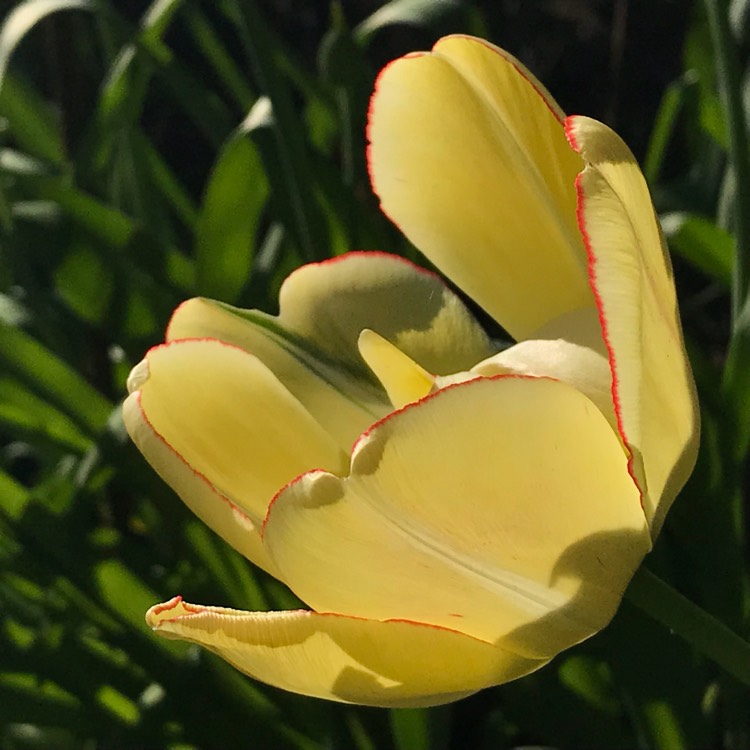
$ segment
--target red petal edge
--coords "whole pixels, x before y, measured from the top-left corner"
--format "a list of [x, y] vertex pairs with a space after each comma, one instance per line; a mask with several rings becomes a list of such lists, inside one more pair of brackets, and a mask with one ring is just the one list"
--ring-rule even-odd
[[[432, 54], [432, 52], [419, 51], [421, 52], [412, 52], [395, 59], [385, 65], [378, 73], [370, 99], [367, 113], [366, 134], [366, 162], [369, 180], [374, 192], [374, 184], [371, 151], [371, 126], [375, 104], [381, 80], [388, 68], [398, 61]], [[531, 86], [555, 118], [562, 126], [563, 122], [558, 113], [538, 87], [515, 63], [512, 59], [503, 54], [502, 50], [482, 39], [464, 34], [455, 34], [443, 38], [460, 38], [470, 40], [482, 45], [497, 55], [514, 68], [519, 75]], [[392, 223], [401, 231], [399, 224], [381, 206], [381, 210]], [[441, 38], [432, 48], [434, 51]]]
[[[489, 642], [455, 629], [429, 623], [402, 618], [392, 618], [385, 620], [373, 620], [369, 618], [332, 612], [318, 612], [311, 610], [298, 609], [275, 611], [279, 614], [303, 614], [308, 616], [329, 617], [366, 622], [399, 623], [437, 630], [462, 636], [474, 641], [491, 645]], [[182, 596], [179, 595], [162, 604], [153, 608], [154, 614], [159, 614], [172, 609], [180, 603], [190, 614], [177, 615], [171, 618], [165, 618], [163, 622], [171, 622], [195, 615], [203, 614], [211, 608], [188, 604], [184, 602]]]
[[[603, 338], [608, 355], [608, 359], [612, 378], [611, 393], [615, 413], [617, 428], [628, 453], [627, 470], [639, 493], [641, 506], [644, 509], [644, 492], [634, 472], [634, 455], [624, 429], [619, 391], [619, 382], [614, 349], [609, 336], [608, 325], [605, 314], [603, 301], [597, 286], [596, 266], [597, 262], [590, 236], [587, 229], [585, 217], [585, 202], [586, 198], [582, 184], [583, 170], [576, 178], [575, 185], [577, 200], [576, 216], [578, 225], [584, 244], [587, 256], [588, 281], [594, 297]], [[566, 136], [571, 147], [575, 152], [581, 155], [581, 149], [576, 139], [573, 127], [574, 116], [568, 116], [564, 124]]]
[[[206, 484], [210, 492], [229, 505], [233, 512], [244, 518], [251, 524], [255, 526], [256, 524], [249, 516], [226, 496], [221, 493], [210, 481], [206, 476], [192, 467], [186, 459], [157, 431], [146, 415], [141, 403], [141, 395], [140, 391], [136, 391], [136, 397], [141, 417], [145, 423], [159, 441], [180, 461], [184, 464], [187, 469], [195, 475], [198, 479]], [[189, 339], [160, 345], [153, 348], [159, 348], [163, 346], [170, 346], [178, 343], [181, 341], [194, 341]], [[197, 339], [200, 340], [209, 340], [213, 341], [213, 339]]]
[[[469, 386], [479, 380], [486, 381], [495, 381], [511, 379], [516, 380], [548, 380], [559, 382], [557, 378], [545, 376], [520, 375], [516, 374], [501, 374], [488, 377], [478, 376], [470, 380], [451, 384], [422, 398], [388, 414], [367, 428], [353, 443], [350, 455], [354, 453], [359, 443], [366, 438], [375, 430], [392, 419], [411, 409], [417, 408], [426, 402], [441, 397], [445, 392], [455, 389]], [[285, 490], [306, 477], [316, 474], [331, 474], [324, 469], [316, 468], [304, 472], [279, 489], [270, 502], [266, 515], [260, 528], [261, 539], [263, 539], [265, 529], [274, 505]]]

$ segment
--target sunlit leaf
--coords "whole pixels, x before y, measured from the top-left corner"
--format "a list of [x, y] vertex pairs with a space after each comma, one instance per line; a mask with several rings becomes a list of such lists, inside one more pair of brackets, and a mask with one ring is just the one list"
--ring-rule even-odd
[[663, 230], [671, 248], [703, 272], [728, 287], [730, 283], [732, 272], [732, 257], [734, 241], [730, 234], [706, 218], [691, 214], [674, 212], [662, 216], [661, 221]]
[[206, 188], [195, 236], [196, 274], [196, 291], [200, 294], [230, 302], [235, 302], [249, 278], [260, 220], [268, 195], [268, 183], [258, 151], [249, 134], [253, 126], [253, 110], [246, 120], [225, 143], [214, 166]]

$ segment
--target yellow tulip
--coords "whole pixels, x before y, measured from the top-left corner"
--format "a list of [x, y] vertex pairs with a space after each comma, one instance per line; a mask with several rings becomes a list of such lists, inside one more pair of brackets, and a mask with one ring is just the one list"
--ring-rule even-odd
[[435, 275], [383, 253], [353, 253], [295, 271], [282, 286], [279, 317], [194, 298], [176, 310], [165, 338], [132, 373], [123, 413], [129, 432], [148, 460], [196, 514], [240, 552], [289, 586], [311, 610], [279, 612], [246, 612], [173, 600], [151, 608], [146, 621], [161, 635], [199, 643], [259, 680], [307, 695], [378, 706], [436, 705], [529, 673], [607, 624], [696, 460], [698, 419], [692, 378], [684, 350], [670, 263], [645, 183], [631, 152], [609, 128], [585, 117], [566, 117], [540, 83], [515, 58], [483, 41], [455, 35], [439, 41], [431, 52], [401, 57], [382, 71], [373, 96], [368, 127], [370, 176], [384, 211], [425, 255], [511, 334], [518, 343], [500, 353], [454, 293]]

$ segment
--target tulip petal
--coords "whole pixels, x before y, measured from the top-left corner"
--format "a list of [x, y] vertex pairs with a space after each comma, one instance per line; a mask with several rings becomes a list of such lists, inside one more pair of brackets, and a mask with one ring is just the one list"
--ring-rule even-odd
[[494, 351], [485, 333], [460, 300], [438, 276], [397, 256], [374, 252], [353, 252], [324, 262], [305, 265], [290, 275], [283, 284], [280, 293], [280, 321], [293, 333], [314, 344], [335, 360], [370, 378], [372, 374], [359, 355], [357, 344], [360, 332], [368, 327], [386, 339], [431, 373], [446, 374], [466, 369]]
[[371, 330], [366, 329], [359, 335], [358, 346], [363, 358], [381, 382], [395, 408], [400, 408], [429, 394], [435, 382], [435, 377], [423, 369], [409, 357], [383, 337]]
[[401, 618], [450, 627], [505, 647], [530, 658], [546, 658], [596, 632], [609, 621], [634, 570], [651, 545], [637, 490], [628, 473], [625, 454], [617, 435], [591, 401], [572, 387], [549, 379], [502, 376], [476, 379], [444, 389], [386, 418], [363, 436], [353, 451], [350, 477], [342, 479], [322, 471], [306, 474], [281, 491], [271, 506], [263, 530], [264, 542], [288, 585], [314, 609], [382, 620]]
[[[304, 471], [323, 466], [334, 472], [345, 472], [346, 456], [331, 438], [260, 360], [241, 349], [215, 340], [180, 340], [151, 349], [146, 356], [147, 372], [131, 384], [138, 388], [140, 408], [151, 427], [193, 470], [206, 477], [213, 487], [237, 506], [256, 524], [264, 518], [270, 501], [279, 488]], [[159, 470], [159, 455], [150, 450], [155, 444], [147, 441], [142, 448], [148, 460]]]
[[307, 611], [249, 612], [188, 604], [176, 598], [147, 612], [147, 623], [163, 636], [188, 640], [210, 649], [250, 676], [272, 685], [306, 695], [344, 702], [387, 707], [427, 706], [453, 701], [485, 687], [517, 678], [542, 666], [544, 661], [526, 659], [456, 631], [405, 621], [384, 622]]
[[486, 377], [501, 374], [511, 374], [538, 377], [548, 377], [568, 383], [593, 401], [613, 428], [618, 429], [611, 392], [611, 372], [608, 358], [598, 351], [563, 339], [549, 340], [529, 340], [521, 342], [487, 359], [472, 368], [472, 372]]
[[210, 338], [226, 342], [251, 353], [264, 363], [289, 391], [333, 437], [342, 449], [348, 451], [356, 437], [372, 423], [390, 411], [390, 404], [385, 394], [374, 383], [355, 376], [305, 348], [303, 343], [291, 338], [274, 317], [261, 312], [240, 310], [208, 299], [196, 298], [184, 302], [175, 312], [167, 330], [167, 341]]
[[140, 392], [134, 392], [124, 401], [122, 414], [124, 422], [133, 441], [161, 477], [180, 497], [195, 515], [245, 557], [278, 579], [282, 577], [262, 544], [258, 526], [229, 499], [221, 494], [208, 479], [194, 470], [154, 429], [147, 419], [140, 404]]
[[587, 165], [578, 180], [579, 220], [589, 254], [591, 281], [596, 297], [613, 373], [613, 394], [622, 436], [631, 453], [631, 470], [642, 492], [643, 505], [655, 539], [669, 507], [694, 467], [698, 445], [699, 421], [694, 385], [682, 337], [671, 265], [644, 178], [632, 153], [617, 135], [605, 125], [585, 117], [573, 117], [566, 122], [570, 143], [583, 157]]
[[390, 411], [390, 403], [360, 355], [357, 346], [359, 334], [365, 327], [375, 330], [432, 373], [448, 373], [467, 369], [494, 352], [486, 334], [454, 293], [437, 276], [398, 257], [384, 254], [355, 252], [321, 263], [306, 265], [294, 272], [283, 284], [280, 295], [280, 314], [277, 318], [255, 310], [241, 310], [204, 299], [189, 300], [177, 309], [167, 330], [167, 340], [210, 337], [232, 343], [256, 355], [347, 451], [356, 437], [370, 425]]
[[518, 340], [525, 338], [548, 322], [594, 302], [587, 281], [585, 252], [575, 218], [575, 179], [583, 163], [566, 142], [560, 111], [542, 87], [520, 63], [506, 53], [481, 40], [464, 37], [448, 37], [438, 42], [431, 53], [411, 54], [388, 65], [379, 76], [371, 104], [368, 129], [370, 178], [384, 211], [434, 264], [503, 325]]

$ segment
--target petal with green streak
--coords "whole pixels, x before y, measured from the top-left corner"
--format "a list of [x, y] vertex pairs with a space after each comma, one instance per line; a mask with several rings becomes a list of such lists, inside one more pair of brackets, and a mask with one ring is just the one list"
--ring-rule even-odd
[[387, 339], [421, 366], [434, 374], [446, 374], [466, 369], [494, 351], [485, 333], [460, 300], [438, 276], [397, 256], [374, 252], [352, 252], [325, 262], [305, 265], [287, 277], [280, 291], [280, 320], [289, 330], [318, 347], [337, 362], [342, 362], [370, 378], [371, 374], [359, 355], [357, 344], [361, 331], [368, 328]]
[[569, 141], [587, 163], [577, 182], [580, 222], [589, 255], [591, 280], [596, 297], [613, 373], [615, 406], [623, 439], [631, 452], [631, 470], [643, 494], [643, 503], [654, 539], [660, 529], [667, 511], [692, 470], [698, 449], [699, 419], [693, 380], [683, 341], [670, 260], [644, 178], [632, 153], [617, 135], [605, 125], [585, 117], [572, 117], [566, 122]]
[[[146, 372], [133, 383], [139, 394], [140, 409], [154, 432], [196, 472], [204, 476], [218, 492], [227, 497], [256, 524], [264, 518], [268, 505], [278, 489], [302, 472], [321, 467], [340, 473], [346, 470], [346, 454], [260, 360], [238, 347], [214, 340], [180, 340], [153, 348], [146, 356]], [[147, 440], [141, 447], [148, 459], [159, 469], [160, 455], [150, 450], [155, 444]]]
[[347, 451], [360, 433], [390, 410], [390, 402], [358, 352], [357, 341], [362, 330], [369, 327], [390, 340], [415, 361], [432, 372], [445, 373], [467, 369], [494, 352], [486, 336], [455, 294], [436, 276], [400, 258], [380, 253], [351, 253], [326, 262], [304, 266], [293, 273], [282, 286], [279, 317], [251, 310], [240, 310], [204, 299], [189, 300], [177, 309], [167, 330], [167, 340], [210, 337], [233, 343], [256, 355]]
[[222, 495], [207, 478], [188, 465], [184, 458], [171, 447], [147, 420], [140, 403], [140, 393], [136, 391], [125, 400], [122, 414], [128, 432], [136, 445], [160, 476], [180, 497], [190, 509], [208, 526], [245, 557], [277, 578], [282, 576], [270, 559], [262, 543], [258, 525], [228, 498]]
[[406, 707], [435, 705], [459, 699], [485, 687], [515, 679], [540, 667], [545, 662], [526, 659], [456, 631], [405, 621], [385, 622], [305, 611], [251, 612], [189, 604], [177, 598], [149, 610], [146, 621], [159, 635], [191, 641], [210, 649], [247, 674], [266, 683], [305, 695], [343, 702], [386, 707]]
[[368, 129], [370, 175], [383, 210], [436, 266], [484, 308], [519, 341], [552, 320], [593, 303], [587, 281], [585, 253], [576, 221], [574, 181], [583, 163], [566, 142], [561, 113], [538, 82], [512, 56], [481, 40], [461, 36], [441, 39], [430, 53], [411, 54], [392, 63], [380, 73], [371, 103]]
[[353, 451], [350, 475], [343, 479], [321, 471], [306, 474], [284, 489], [271, 505], [263, 530], [264, 543], [288, 585], [313, 609], [381, 620], [403, 618], [456, 629], [532, 658], [546, 658], [596, 632], [610, 620], [634, 571], [651, 545], [637, 490], [627, 470], [625, 452], [618, 437], [593, 403], [573, 387], [549, 379], [502, 376], [476, 379], [444, 389], [388, 417], [363, 436]]
[[387, 396], [373, 382], [365, 381], [343, 368], [339, 368], [306, 347], [305, 343], [291, 338], [288, 332], [279, 325], [275, 317], [253, 310], [240, 310], [208, 299], [193, 298], [179, 306], [173, 316], [167, 331], [167, 341], [208, 338], [223, 341], [243, 349], [260, 359], [289, 391], [318, 421], [334, 438], [342, 449], [348, 451], [356, 437], [372, 423], [391, 411]]

